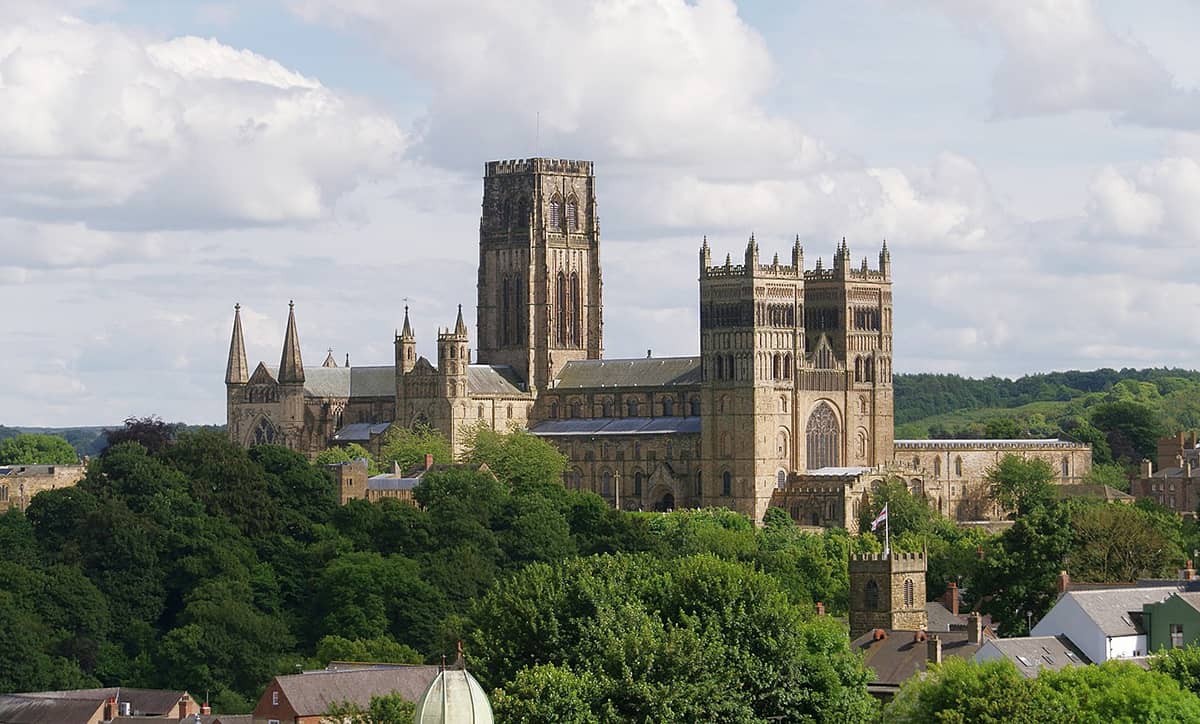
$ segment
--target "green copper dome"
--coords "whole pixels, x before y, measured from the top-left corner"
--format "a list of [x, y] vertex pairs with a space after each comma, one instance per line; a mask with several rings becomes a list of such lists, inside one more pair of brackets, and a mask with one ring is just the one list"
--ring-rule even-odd
[[415, 720], [418, 724], [493, 724], [493, 715], [489, 700], [479, 683], [463, 668], [448, 668], [439, 673], [431, 683], [417, 704]]

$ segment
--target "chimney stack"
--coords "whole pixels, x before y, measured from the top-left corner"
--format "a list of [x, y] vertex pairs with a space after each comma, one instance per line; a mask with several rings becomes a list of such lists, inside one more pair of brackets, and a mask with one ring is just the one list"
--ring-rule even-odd
[[1070, 581], [1069, 574], [1063, 569], [1058, 576], [1057, 583], [1057, 590], [1060, 595], [1069, 591], [1070, 585]]
[[1185, 568], [1180, 571], [1180, 578], [1185, 581], [1194, 581], [1197, 577], [1197, 572], [1193, 565], [1193, 560], [1189, 559], [1185, 563]]
[[1151, 477], [1153, 470], [1153, 463], [1148, 459], [1142, 459], [1140, 466], [1140, 476], [1143, 478]]
[[200, 715], [205, 716], [211, 715], [211, 707], [207, 701], [200, 705]]
[[930, 637], [926, 642], [927, 650], [927, 659], [928, 663], [938, 664], [942, 663], [942, 643], [939, 637], [935, 636]]
[[955, 616], [959, 616], [959, 596], [956, 582], [951, 581], [948, 584], [943, 603], [948, 610]]
[[982, 616], [977, 612], [972, 612], [968, 617], [967, 631], [969, 643], [978, 644], [982, 643], [983, 628], [982, 623]]
[[825, 608], [823, 602], [816, 602], [816, 616], [825, 616]]
[[434, 456], [430, 453], [426, 453], [424, 457], [424, 468], [426, 471], [430, 470], [433, 466], [434, 462]]

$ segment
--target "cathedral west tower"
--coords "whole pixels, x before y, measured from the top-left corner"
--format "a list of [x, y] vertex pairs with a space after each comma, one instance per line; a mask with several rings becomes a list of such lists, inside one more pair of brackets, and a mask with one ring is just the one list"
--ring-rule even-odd
[[599, 229], [592, 162], [586, 161], [534, 158], [486, 163], [480, 229], [480, 258], [478, 274], [477, 362], [492, 365], [509, 365], [531, 389], [545, 390], [568, 361], [601, 358], [603, 350]]

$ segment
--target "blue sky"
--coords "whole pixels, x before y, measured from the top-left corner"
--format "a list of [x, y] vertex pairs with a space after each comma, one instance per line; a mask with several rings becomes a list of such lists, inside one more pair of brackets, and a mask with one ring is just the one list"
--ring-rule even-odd
[[853, 0], [807, 3], [658, 0], [496, 1], [265, 0], [237, 2], [0, 1], [0, 291], [7, 352], [0, 424], [104, 424], [147, 413], [199, 423], [223, 421], [223, 373], [233, 303], [242, 302], [250, 357], [276, 362], [288, 300], [295, 298], [304, 357], [317, 365], [329, 348], [359, 364], [387, 364], [406, 298], [425, 354], [460, 302], [473, 310], [481, 170], [485, 160], [542, 154], [595, 160], [603, 237], [607, 356], [696, 352], [696, 248], [705, 234], [717, 253], [739, 254], [753, 231], [764, 253], [785, 252], [799, 233], [810, 265], [845, 236], [855, 257], [874, 257], [885, 236], [894, 255], [896, 370], [957, 372], [974, 376], [1107, 366], [1195, 366], [1197, 285], [1189, 271], [1200, 259], [1200, 70], [1183, 28], [1200, 27], [1200, 5], [1184, 0], [1143, 3], [1113, 0]]

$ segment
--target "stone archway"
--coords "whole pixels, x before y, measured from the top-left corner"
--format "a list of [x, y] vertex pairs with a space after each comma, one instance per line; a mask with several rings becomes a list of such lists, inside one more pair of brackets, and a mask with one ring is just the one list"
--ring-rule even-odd
[[652, 509], [656, 512], [667, 512], [675, 509], [676, 503], [674, 493], [669, 487], [662, 486], [655, 489], [651, 497], [652, 503]]

